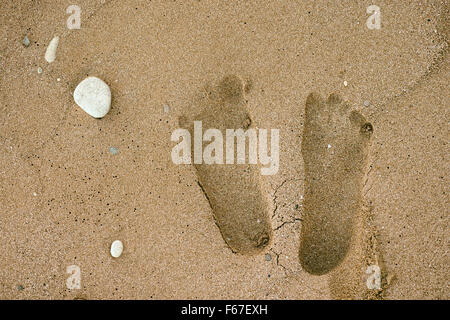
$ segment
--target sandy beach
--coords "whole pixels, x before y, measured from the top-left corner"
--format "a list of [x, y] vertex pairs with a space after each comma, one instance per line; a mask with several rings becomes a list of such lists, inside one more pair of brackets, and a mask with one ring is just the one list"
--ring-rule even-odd
[[[448, 157], [450, 60], [448, 55], [449, 3], [443, 0], [406, 1], [225, 1], [213, 0], [161, 1], [115, 0], [41, 1], [0, 1], [0, 239], [3, 247], [0, 262], [0, 299], [449, 299], [449, 162]], [[259, 135], [266, 129], [272, 142], [277, 131], [279, 155], [271, 160], [275, 170], [263, 175], [265, 163], [237, 162], [238, 153], [230, 163], [194, 163], [177, 165], [173, 159], [173, 132], [180, 128], [194, 140], [194, 121], [202, 121], [204, 134], [208, 127], [223, 135], [224, 150], [226, 130], [252, 130]], [[112, 98], [109, 112], [99, 120], [89, 115], [74, 100], [74, 91], [81, 81], [94, 75], [109, 86]], [[68, 6], [80, 7], [80, 28], [68, 29]], [[47, 48], [56, 35], [59, 39], [53, 62], [46, 61]], [[115, 259], [109, 250], [114, 240], [123, 242], [123, 252]], [[375, 4], [380, 11], [368, 11]]]

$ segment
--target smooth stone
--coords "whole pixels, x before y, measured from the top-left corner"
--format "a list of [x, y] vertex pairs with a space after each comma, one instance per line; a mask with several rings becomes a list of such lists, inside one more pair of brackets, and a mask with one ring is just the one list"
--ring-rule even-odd
[[30, 41], [28, 37], [29, 36], [25, 36], [23, 42], [24, 46], [27, 47], [30, 45]]
[[48, 63], [52, 63], [56, 58], [56, 52], [59, 42], [59, 37], [57, 36], [55, 36], [51, 41], [46, 49], [45, 58]]
[[116, 240], [112, 243], [110, 251], [112, 256], [115, 258], [119, 258], [123, 251], [123, 244], [120, 240]]
[[89, 77], [84, 80], [78, 84], [73, 94], [76, 104], [88, 114], [95, 118], [102, 118], [109, 112], [111, 103], [111, 92], [109, 86], [105, 82], [98, 78], [94, 77]]
[[115, 147], [110, 147], [110, 148], [109, 150], [112, 155], [117, 155], [118, 153], [118, 149]]

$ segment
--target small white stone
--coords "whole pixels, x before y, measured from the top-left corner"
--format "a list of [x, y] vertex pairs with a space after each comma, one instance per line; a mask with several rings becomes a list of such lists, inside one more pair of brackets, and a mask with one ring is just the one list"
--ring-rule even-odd
[[167, 105], [164, 105], [163, 109], [164, 107], [164, 112], [167, 113], [169, 112], [169, 107]]
[[119, 258], [123, 251], [123, 243], [119, 240], [115, 240], [111, 245], [110, 254], [115, 258]]
[[94, 77], [89, 77], [79, 83], [76, 88], [73, 95], [76, 103], [79, 106], [88, 114], [95, 118], [102, 118], [109, 112], [111, 103], [111, 92], [109, 86], [105, 82], [98, 78]]
[[62, 80], [59, 78], [57, 78], [57, 81], [60, 82]]
[[327, 147], [329, 150], [331, 147], [331, 145], [329, 143]]
[[345, 87], [349, 84], [348, 83], [347, 81], [344, 81], [344, 85]]
[[37, 194], [36, 192], [35, 192], [33, 192], [33, 196], [35, 196], [36, 198]]
[[43, 70], [41, 67], [37, 67], [39, 68], [37, 70], [38, 74], [42, 74]]
[[45, 58], [48, 63], [52, 63], [56, 58], [56, 52], [59, 42], [59, 37], [57, 36], [55, 36], [51, 41], [46, 49]]

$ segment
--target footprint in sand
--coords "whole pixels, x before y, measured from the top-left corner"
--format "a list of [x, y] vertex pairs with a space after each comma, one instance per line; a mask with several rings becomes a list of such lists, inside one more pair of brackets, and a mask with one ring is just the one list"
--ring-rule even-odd
[[302, 145], [302, 153], [304, 161], [305, 173], [304, 219], [302, 224], [299, 256], [302, 267], [309, 273], [317, 275], [326, 274], [340, 264], [346, 255], [350, 246], [355, 218], [361, 209], [362, 201], [362, 189], [369, 143], [373, 128], [359, 112], [350, 110], [350, 106], [342, 100], [338, 94], [331, 94], [326, 102], [317, 94], [311, 93], [306, 100], [305, 121]]
[[[245, 164], [195, 164], [199, 184], [210, 203], [215, 220], [225, 241], [233, 252], [244, 254], [256, 254], [264, 250], [269, 244], [272, 238], [272, 230], [269, 218], [268, 206], [260, 187], [260, 172], [257, 165], [250, 164]], [[235, 76], [228, 76], [223, 79], [216, 88], [205, 88], [204, 95], [199, 102], [202, 112], [194, 117], [190, 116], [180, 119], [180, 125], [190, 131], [193, 137], [193, 121], [202, 121], [203, 131], [212, 128], [220, 130], [225, 138], [226, 129], [240, 129], [247, 130], [251, 125], [251, 119], [247, 111], [247, 102], [245, 98], [245, 87], [241, 79]], [[235, 149], [235, 159], [237, 158]]]

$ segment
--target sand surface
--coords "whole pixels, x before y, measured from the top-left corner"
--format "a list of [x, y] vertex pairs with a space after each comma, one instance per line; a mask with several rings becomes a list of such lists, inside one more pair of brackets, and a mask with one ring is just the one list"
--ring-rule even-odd
[[[373, 1], [196, 1], [78, 0], [82, 10], [80, 30], [69, 30], [66, 26], [68, 1], [23, 1], [0, 1], [0, 241], [0, 299], [312, 299], [361, 298], [388, 299], [448, 299], [449, 181], [448, 141], [450, 64], [448, 55], [449, 17], [448, 1], [376, 1], [381, 10], [381, 30], [368, 30], [366, 9]], [[213, 170], [172, 163], [170, 134], [180, 126], [180, 117], [200, 115], [204, 103], [198, 101], [206, 88], [218, 88], [227, 77], [240, 80], [245, 91], [235, 101], [226, 95], [218, 99], [248, 114], [254, 127], [280, 130], [279, 170], [276, 175], [239, 174], [236, 168], [222, 173], [216, 184]], [[369, 140], [363, 147], [343, 117], [319, 123], [324, 132], [305, 125], [309, 122], [304, 109], [309, 95], [314, 92], [325, 100], [333, 92], [374, 127]], [[311, 230], [311, 211], [325, 207], [324, 222], [335, 210], [341, 219], [332, 219], [332, 234], [342, 240], [338, 254], [324, 250], [330, 259], [309, 271], [299, 253], [301, 238], [321, 239]], [[77, 84], [87, 76], [98, 76], [112, 88], [112, 110], [101, 120], [92, 118], [76, 105], [72, 95]], [[305, 176], [305, 163], [316, 164], [319, 149], [302, 147], [305, 131], [311, 137], [327, 137], [361, 153], [346, 153], [350, 162], [339, 156], [329, 158], [330, 175], [319, 182], [319, 188], [311, 187], [312, 176], [323, 176], [322, 169], [312, 168]], [[266, 236], [249, 243], [236, 229], [253, 230], [250, 217], [263, 219]], [[81, 289], [68, 289], [66, 267], [76, 264], [81, 270]], [[366, 269], [373, 264], [381, 268], [381, 289], [368, 289]], [[49, 65], [44, 58], [47, 45], [56, 34], [60, 39], [55, 61]], [[124, 252], [118, 259], [110, 257], [110, 244], [118, 238], [124, 243]], [[243, 220], [229, 224], [227, 210], [238, 216], [242, 209]], [[22, 44], [26, 34], [32, 43], [27, 47]], [[218, 119], [229, 119], [226, 113], [218, 113]], [[225, 240], [230, 233], [238, 242]], [[352, 188], [342, 181], [355, 181]], [[118, 154], [111, 154], [110, 147], [117, 148]], [[319, 197], [321, 187], [329, 191]], [[245, 195], [235, 202], [238, 192]]]

